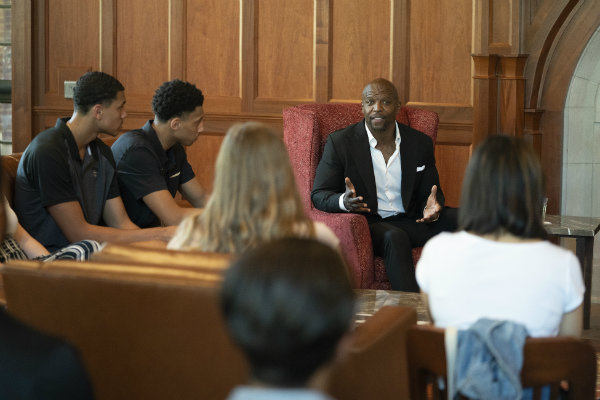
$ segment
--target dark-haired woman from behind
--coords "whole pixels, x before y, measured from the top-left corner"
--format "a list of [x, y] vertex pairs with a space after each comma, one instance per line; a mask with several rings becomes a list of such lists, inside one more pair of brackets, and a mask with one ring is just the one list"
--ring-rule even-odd
[[579, 336], [581, 332], [584, 286], [579, 262], [573, 253], [548, 242], [543, 224], [542, 211], [544, 195], [542, 170], [538, 157], [530, 146], [521, 139], [503, 135], [496, 135], [487, 138], [476, 150], [468, 165], [464, 180], [459, 215], [459, 232], [440, 234], [426, 244], [416, 271], [417, 280], [428, 304], [432, 318], [437, 326], [465, 329], [480, 318], [514, 321], [523, 324], [532, 337], [564, 335]]

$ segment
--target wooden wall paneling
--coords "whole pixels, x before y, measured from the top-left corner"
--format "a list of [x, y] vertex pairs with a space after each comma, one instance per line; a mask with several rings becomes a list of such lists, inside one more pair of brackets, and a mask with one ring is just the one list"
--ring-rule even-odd
[[529, 109], [524, 109], [524, 124], [523, 133], [525, 140], [529, 142], [533, 147], [537, 154], [541, 157], [542, 151], [542, 132], [540, 128], [540, 123], [544, 112], [543, 110]]
[[201, 185], [208, 193], [212, 192], [216, 159], [223, 140], [223, 133], [203, 132], [198, 138], [195, 143], [190, 146], [186, 149], [188, 160], [192, 166]]
[[36, 42], [34, 46], [37, 50], [37, 58], [35, 63], [38, 95], [34, 106], [58, 107], [72, 110], [72, 100], [64, 98], [64, 88], [63, 81], [68, 80], [76, 80], [86, 71], [98, 68], [100, 63], [99, 57], [100, 31], [99, 20], [100, 6], [98, 0], [66, 0], [59, 2], [37, 2], [38, 13]]
[[472, 16], [472, 28], [473, 32], [472, 39], [472, 54], [484, 55], [489, 54], [488, 48], [489, 42], [489, 37], [490, 25], [489, 27], [490, 4], [489, 0], [487, 1], [473, 1]]
[[490, 0], [489, 13], [489, 43], [488, 48], [490, 53], [499, 54], [520, 54], [522, 14], [521, 9], [522, 0]]
[[257, 0], [256, 5], [258, 13], [255, 23], [256, 53], [256, 97], [254, 103], [254, 110], [258, 112], [273, 113], [281, 113], [282, 109], [287, 105], [310, 102], [314, 101], [314, 81], [313, 77], [314, 61], [314, 5], [313, 0], [297, 0], [287, 3], [283, 8], [279, 0]]
[[499, 77], [499, 111], [498, 126], [500, 133], [523, 136], [524, 104], [524, 92], [525, 86], [523, 74], [527, 56], [500, 56], [499, 61], [500, 70]]
[[458, 0], [450, 2], [442, 2], [434, 0], [411, 1], [410, 16], [410, 101], [426, 103], [446, 103], [450, 105], [472, 105], [472, 69], [471, 60], [473, 7], [471, 0]]
[[241, 53], [241, 66], [242, 112], [253, 112], [254, 102], [256, 94], [256, 57], [255, 22], [257, 18], [257, 10], [255, 4], [255, 0], [242, 1], [241, 10], [241, 44], [242, 48]]
[[195, 1], [187, 0], [185, 10], [186, 17], [185, 46], [185, 76], [187, 80], [196, 84], [205, 94], [205, 111], [212, 113], [238, 113], [242, 111], [242, 97], [241, 36], [242, 0], [213, 0]]
[[[362, 90], [366, 84], [377, 77], [392, 78], [390, 69], [391, 45], [391, 0], [349, 1], [333, 1], [332, 8], [331, 65], [331, 97], [330, 102], [356, 102], [360, 101]], [[404, 49], [393, 49], [398, 52]]]
[[497, 133], [497, 103], [498, 83], [496, 73], [497, 57], [492, 55], [473, 55], [474, 64], [473, 89], [473, 104], [475, 105], [473, 109], [473, 145], [476, 145], [486, 137]]
[[12, 24], [12, 94], [12, 146], [13, 152], [23, 151], [32, 139], [32, 41], [32, 5], [31, 1], [16, 0], [12, 0], [12, 18], [14, 22]]
[[314, 75], [313, 84], [315, 101], [318, 103], [327, 103], [330, 97], [330, 77], [331, 23], [331, 0], [315, 0], [314, 30], [315, 34], [314, 55]]
[[169, 0], [168, 29], [168, 47], [167, 52], [168, 56], [167, 65], [167, 80], [179, 79], [186, 80], [185, 65], [186, 61], [185, 52], [187, 48], [187, 37], [186, 33], [189, 28], [187, 17], [187, 5], [184, 0]]
[[115, 47], [115, 37], [117, 33], [115, 0], [99, 0], [100, 6], [100, 61], [99, 70], [100, 70], [115, 77], [116, 66]]
[[410, 13], [409, 0], [391, 0], [391, 17], [392, 25], [391, 29], [390, 60], [390, 79], [396, 86], [401, 104], [405, 104], [409, 101], [410, 79], [410, 55], [408, 51], [410, 47]]
[[513, 5], [511, 0], [490, 0], [489, 33], [489, 46], [499, 50], [503, 48], [509, 48], [511, 44], [511, 26], [512, 16], [511, 9]]
[[125, 94], [127, 101], [127, 110], [146, 111], [151, 109], [151, 99], [156, 88], [169, 78], [168, 73], [168, 53], [169, 23], [168, 19], [169, 11], [169, 2], [162, 0], [129, 0], [125, 2], [116, 2], [116, 50], [115, 54], [116, 62], [115, 76], [125, 85]]
[[435, 149], [436, 164], [440, 177], [440, 184], [444, 193], [446, 205], [452, 207], [459, 207], [460, 203], [460, 196], [464, 174], [467, 165], [470, 158], [471, 148], [470, 144], [456, 145], [448, 145], [437, 143]]

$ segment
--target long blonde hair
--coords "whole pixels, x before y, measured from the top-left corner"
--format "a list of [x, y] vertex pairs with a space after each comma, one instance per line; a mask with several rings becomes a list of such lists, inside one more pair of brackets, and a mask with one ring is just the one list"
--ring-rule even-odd
[[213, 191], [202, 214], [186, 218], [180, 225], [176, 234], [169, 244], [169, 248], [186, 249], [226, 253], [239, 253], [258, 244], [278, 238], [294, 236], [314, 237], [314, 227], [312, 221], [306, 216], [298, 193], [294, 176], [287, 151], [281, 138], [266, 125], [253, 122], [234, 124], [227, 132], [217, 157]]

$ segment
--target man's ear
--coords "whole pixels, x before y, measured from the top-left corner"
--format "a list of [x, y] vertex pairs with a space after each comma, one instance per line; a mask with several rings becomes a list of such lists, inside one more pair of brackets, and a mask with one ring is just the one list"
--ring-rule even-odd
[[96, 119], [100, 119], [103, 113], [103, 106], [100, 104], [95, 104], [91, 109], [91, 111]]
[[180, 128], [181, 124], [181, 119], [178, 117], [174, 117], [169, 121], [169, 125], [171, 129], [176, 130]]

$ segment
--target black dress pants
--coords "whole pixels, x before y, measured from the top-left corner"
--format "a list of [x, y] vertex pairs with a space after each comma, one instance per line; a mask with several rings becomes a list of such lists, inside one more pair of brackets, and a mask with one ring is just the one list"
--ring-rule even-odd
[[430, 223], [417, 223], [415, 217], [404, 214], [399, 214], [386, 218], [373, 221], [369, 223], [373, 245], [374, 255], [383, 257], [386, 270], [392, 289], [409, 292], [420, 292], [415, 276], [415, 269], [412, 257], [412, 247], [422, 247], [430, 238], [443, 231], [455, 231], [457, 227], [457, 219], [458, 209], [445, 207], [442, 211], [438, 220]]

